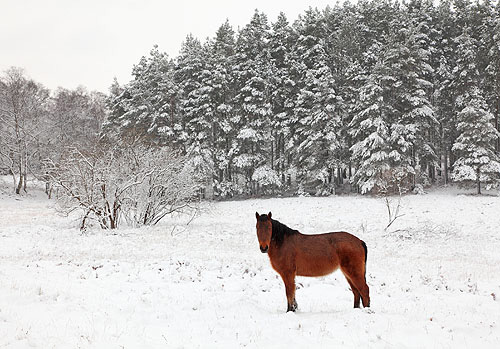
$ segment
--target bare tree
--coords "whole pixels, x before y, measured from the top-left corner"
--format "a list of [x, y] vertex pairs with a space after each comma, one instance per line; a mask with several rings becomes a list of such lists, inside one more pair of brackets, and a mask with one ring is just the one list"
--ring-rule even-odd
[[0, 122], [1, 126], [0, 147], [0, 158], [2, 162], [12, 175], [16, 194], [21, 194], [22, 190], [26, 191], [27, 175], [40, 150], [40, 136], [44, 129], [40, 126], [45, 112], [45, 106], [49, 96], [49, 91], [39, 84], [25, 77], [23, 70], [16, 68], [10, 68], [0, 80]]
[[[57, 89], [51, 98], [48, 110], [49, 116], [46, 120], [43, 142], [44, 153], [43, 157], [52, 161], [58, 163], [70, 148], [78, 149], [83, 152], [83, 149], [98, 142], [102, 124], [106, 116], [105, 101], [105, 95], [98, 92], [88, 92], [84, 87], [78, 87], [76, 90], [70, 90], [61, 88]], [[50, 199], [51, 196], [53, 184], [50, 180], [51, 177], [46, 173], [49, 169], [43, 168], [43, 177], [46, 183], [46, 192]]]
[[401, 213], [402, 205], [402, 195], [407, 192], [409, 177], [404, 171], [399, 170], [397, 168], [390, 171], [386, 171], [382, 177], [382, 178], [377, 189], [379, 194], [383, 199], [387, 209], [388, 217], [387, 225], [384, 229], [385, 231], [399, 218], [405, 215]]

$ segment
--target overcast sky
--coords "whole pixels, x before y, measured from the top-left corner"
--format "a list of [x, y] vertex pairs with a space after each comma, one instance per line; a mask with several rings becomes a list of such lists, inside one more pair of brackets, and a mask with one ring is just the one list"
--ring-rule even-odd
[[0, 0], [0, 72], [11, 66], [23, 67], [30, 77], [52, 89], [59, 87], [74, 88], [82, 84], [89, 89], [107, 92], [114, 76], [121, 83], [125, 83], [131, 79], [130, 73], [133, 65], [156, 44], [171, 56], [177, 56], [182, 42], [189, 33], [203, 40], [207, 37], [213, 37], [217, 29], [228, 18], [235, 30], [247, 24], [256, 8], [266, 13], [273, 23], [282, 10], [291, 22], [309, 6], [322, 8], [335, 4], [335, 0], [254, 0], [250, 1], [208, 0], [204, 1], [184, 0], [170, 1], [146, 0]]

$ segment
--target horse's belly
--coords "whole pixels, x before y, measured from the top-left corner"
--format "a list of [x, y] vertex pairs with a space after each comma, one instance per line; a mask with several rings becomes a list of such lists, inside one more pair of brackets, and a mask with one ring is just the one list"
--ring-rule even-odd
[[332, 255], [327, 254], [318, 258], [318, 256], [312, 257], [305, 255], [301, 256], [297, 256], [296, 265], [296, 275], [301, 276], [308, 276], [313, 277], [324, 276], [329, 274], [333, 272], [338, 268], [338, 264], [336, 260]]

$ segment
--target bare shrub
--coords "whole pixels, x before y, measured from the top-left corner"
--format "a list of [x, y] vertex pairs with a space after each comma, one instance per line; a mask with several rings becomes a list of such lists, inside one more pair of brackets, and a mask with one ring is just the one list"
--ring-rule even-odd
[[402, 195], [408, 191], [408, 176], [406, 172], [398, 169], [395, 169], [388, 171], [384, 174], [384, 180], [379, 183], [378, 188], [379, 196], [382, 196], [387, 209], [388, 217], [387, 226], [383, 229], [386, 231], [396, 220], [405, 215], [401, 213], [402, 205]]
[[166, 216], [174, 212], [197, 208], [199, 185], [191, 170], [186, 164], [185, 158], [174, 153], [169, 148], [149, 148], [144, 146], [120, 144], [115, 146], [104, 142], [99, 142], [84, 151], [74, 147], [68, 149], [57, 163], [48, 160], [48, 176], [57, 188], [57, 197], [62, 211], [67, 214], [76, 211], [80, 212], [80, 229], [85, 229], [90, 221], [97, 222], [102, 229], [115, 229], [123, 220], [133, 225], [154, 225]]
[[141, 169], [137, 173], [144, 173], [143, 177], [128, 191], [124, 211], [129, 222], [138, 225], [154, 225], [166, 216], [175, 212], [182, 212], [198, 210], [199, 196], [202, 180], [195, 175], [195, 171], [187, 162], [187, 158], [174, 154], [169, 148], [162, 148], [151, 150], [144, 147], [139, 147], [134, 155], [135, 164]]

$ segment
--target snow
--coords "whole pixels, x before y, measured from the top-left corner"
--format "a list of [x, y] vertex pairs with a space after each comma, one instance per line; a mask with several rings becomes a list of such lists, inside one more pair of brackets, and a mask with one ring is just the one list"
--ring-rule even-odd
[[[81, 235], [72, 219], [56, 215], [53, 205], [40, 191], [20, 199], [0, 192], [0, 347], [5, 348], [122, 348], [209, 348], [262, 347], [269, 348], [304, 347], [346, 348], [497, 347], [500, 339], [500, 214], [500, 199], [495, 195], [474, 196], [461, 189], [449, 188], [403, 197], [402, 216], [385, 232], [387, 212], [382, 199], [360, 196], [347, 196], [258, 199], [207, 204], [200, 217], [185, 225], [190, 217], [175, 217], [159, 226], [139, 229], [121, 229], [113, 233], [97, 230]], [[267, 256], [259, 251], [255, 230], [255, 211], [262, 213], [272, 212], [274, 218], [304, 233], [346, 230], [362, 238], [368, 245], [367, 281], [370, 287], [372, 303], [370, 310], [352, 308], [353, 296], [340, 272], [321, 278], [297, 278], [298, 313], [287, 313], [284, 286], [270, 266]]]

